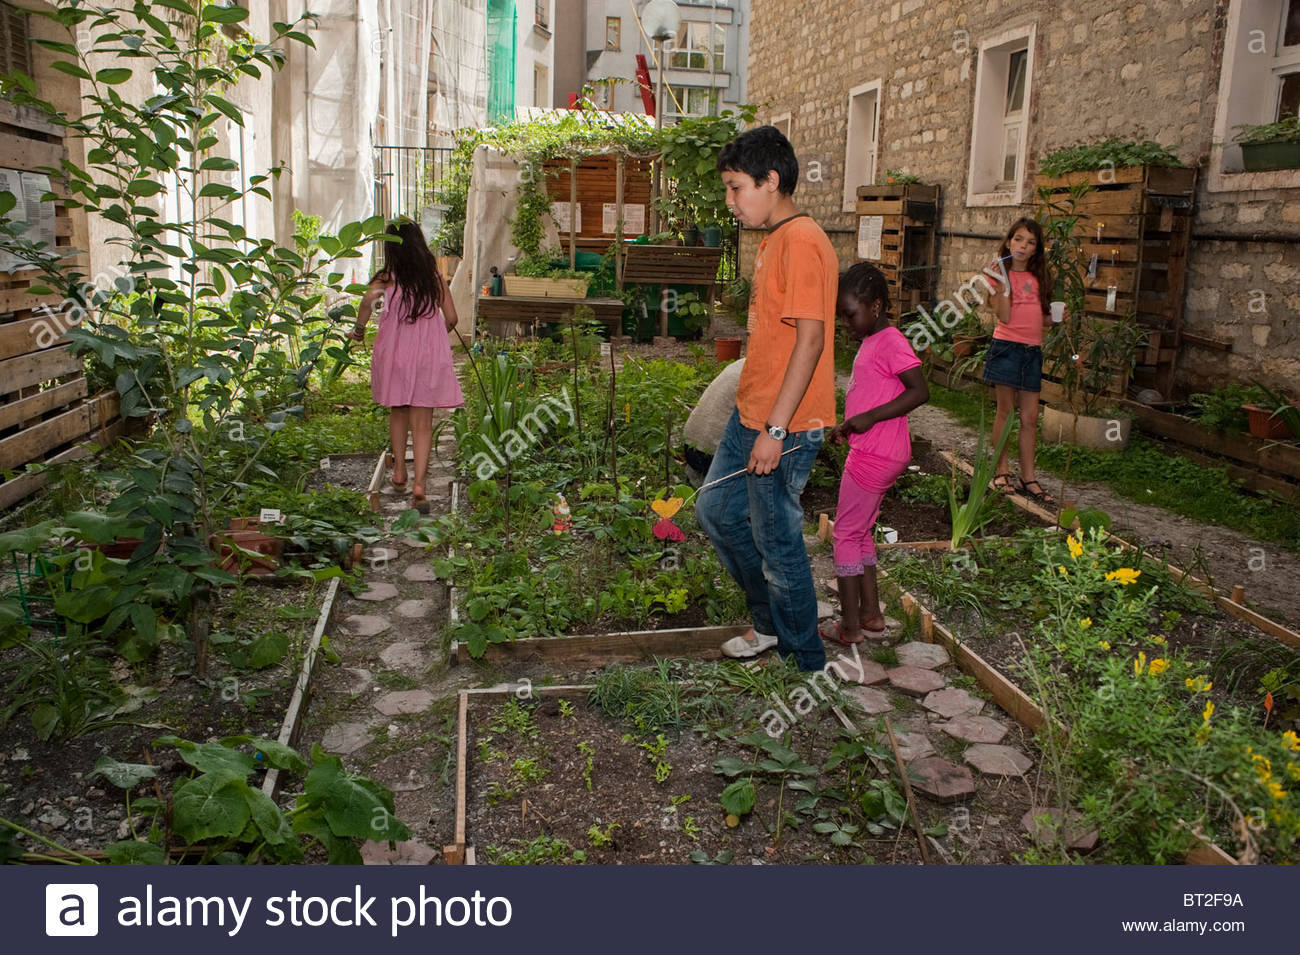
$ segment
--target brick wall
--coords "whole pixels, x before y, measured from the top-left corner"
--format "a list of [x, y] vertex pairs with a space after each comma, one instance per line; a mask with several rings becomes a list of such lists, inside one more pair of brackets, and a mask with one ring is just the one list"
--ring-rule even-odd
[[[795, 201], [827, 228], [845, 266], [853, 261], [855, 215], [841, 212], [849, 89], [880, 79], [882, 83], [877, 170], [904, 170], [942, 187], [941, 230], [977, 236], [998, 235], [1030, 206], [967, 207], [966, 193], [979, 40], [1032, 22], [1035, 31], [1026, 177], [1032, 181], [1035, 158], [1059, 148], [1112, 135], [1167, 144], [1188, 164], [1205, 166], [1211, 150], [1226, 25], [1227, 0], [1151, 0], [1120, 6], [1110, 0], [1077, 0], [1073, 3], [951, 0], [846, 3], [841, 0], [754, 0], [751, 25], [750, 102], [765, 104], [759, 120], [789, 111], [802, 173]], [[1300, 188], [1209, 192], [1203, 167], [1192, 234], [1208, 236], [1191, 244], [1184, 331], [1232, 344], [1230, 353], [1187, 344], [1179, 357], [1179, 391], [1221, 384], [1225, 375], [1291, 387], [1300, 381], [1300, 347], [1296, 316], [1300, 308], [1300, 248], [1292, 241], [1223, 241], [1221, 235], [1300, 239]], [[940, 298], [989, 260], [997, 239], [952, 235], [940, 238]], [[742, 235], [742, 260], [747, 268], [760, 235]]]

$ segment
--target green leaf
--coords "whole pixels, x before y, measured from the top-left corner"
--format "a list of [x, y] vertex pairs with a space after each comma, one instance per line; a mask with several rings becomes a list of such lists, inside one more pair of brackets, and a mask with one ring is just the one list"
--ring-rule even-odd
[[132, 77], [133, 73], [129, 68], [119, 67], [102, 69], [96, 72], [95, 77], [96, 81], [109, 85], [117, 85], [126, 81]]
[[7, 555], [11, 553], [27, 554], [36, 552], [54, 535], [57, 525], [54, 520], [47, 520], [42, 523], [6, 532], [0, 534], [0, 555]]
[[304, 772], [308, 767], [306, 760], [295, 750], [276, 741], [267, 739], [253, 739], [252, 744], [256, 750], [264, 755], [267, 763], [272, 767], [292, 772]]
[[156, 777], [157, 771], [155, 767], [145, 764], [126, 763], [106, 755], [98, 760], [88, 778], [101, 775], [113, 785], [125, 789], [133, 789], [144, 780]]
[[237, 667], [260, 670], [278, 663], [284, 658], [288, 651], [289, 641], [288, 635], [283, 633], [267, 633], [230, 654], [231, 662]]
[[86, 70], [71, 62], [67, 61], [56, 61], [51, 64], [52, 68], [58, 71], [80, 79], [91, 79], [91, 75]]
[[252, 756], [235, 749], [216, 743], [197, 743], [175, 737], [163, 737], [155, 741], [155, 745], [172, 746], [176, 748], [185, 762], [205, 774], [233, 776], [244, 780], [257, 766]]
[[12, 192], [6, 191], [0, 191], [0, 218], [5, 216], [16, 206], [16, 198]]
[[214, 94], [209, 94], [204, 97], [204, 101], [241, 127], [243, 124], [243, 115], [240, 109], [236, 105], [225, 99]]
[[205, 4], [202, 11], [202, 17], [204, 21], [225, 24], [239, 23], [248, 17], [248, 11], [235, 4], [227, 5], [211, 4]]
[[743, 816], [752, 811], [756, 800], [756, 790], [752, 782], [745, 780], [738, 780], [725, 787], [720, 796], [720, 802], [726, 812], [738, 816]]
[[714, 761], [714, 772], [730, 778], [743, 774], [751, 773], [756, 767], [751, 763], [733, 756], [723, 756]]
[[363, 839], [400, 841], [410, 837], [409, 830], [393, 816], [392, 795], [374, 783], [347, 773], [339, 759], [328, 754], [317, 744], [313, 746], [312, 757], [315, 764], [306, 777], [304, 798], [310, 806], [319, 806], [332, 832], [336, 835]]
[[243, 794], [252, 820], [264, 839], [271, 845], [280, 845], [295, 838], [293, 831], [276, 804], [260, 790], [245, 785]]
[[207, 773], [183, 784], [175, 790], [173, 802], [173, 830], [190, 845], [210, 838], [239, 836], [249, 822], [251, 814], [246, 793], [250, 788], [243, 778], [220, 773]]
[[104, 850], [108, 862], [113, 865], [163, 865], [164, 857], [161, 847], [152, 843], [135, 840], [128, 840], [107, 845]]

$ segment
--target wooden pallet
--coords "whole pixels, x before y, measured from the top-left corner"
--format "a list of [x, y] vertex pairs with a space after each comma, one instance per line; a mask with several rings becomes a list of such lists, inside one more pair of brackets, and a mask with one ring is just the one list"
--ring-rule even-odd
[[940, 187], [936, 185], [908, 184], [862, 186], [858, 188], [856, 209], [860, 228], [864, 217], [878, 217], [882, 220], [880, 254], [876, 258], [858, 260], [871, 262], [885, 274], [891, 298], [890, 319], [897, 326], [902, 316], [920, 304], [934, 299], [937, 279], [937, 225]]
[[523, 327], [533, 324], [567, 324], [578, 306], [588, 306], [594, 313], [594, 318], [610, 327], [612, 333], [619, 333], [624, 305], [619, 298], [586, 298], [498, 296], [483, 296], [478, 299], [478, 319], [484, 322], [493, 333], [503, 337], [511, 337]]
[[[603, 231], [603, 206], [619, 202], [618, 156], [614, 154], [602, 154], [580, 158], [572, 167], [576, 172], [576, 184], [572, 180], [570, 160], [556, 159], [545, 162], [546, 190], [554, 202], [569, 202], [574, 196], [582, 211], [581, 227], [576, 234], [578, 247], [605, 250], [614, 240], [614, 234]], [[647, 229], [650, 220], [651, 178], [651, 159], [642, 157], [624, 157], [621, 188], [623, 205], [645, 205]], [[569, 231], [567, 223], [560, 222], [561, 245], [567, 252], [569, 247]]]
[[[1134, 167], [1125, 169], [1085, 171], [1058, 177], [1036, 177], [1035, 190], [1046, 190], [1054, 202], [1068, 201], [1069, 188], [1086, 181], [1092, 188], [1073, 205], [1080, 217], [1074, 232], [1082, 242], [1084, 254], [1099, 257], [1094, 279], [1085, 277], [1085, 311], [1091, 318], [1136, 321], [1148, 331], [1148, 343], [1139, 355], [1133, 381], [1170, 398], [1180, 345], [1187, 259], [1197, 176], [1195, 168]], [[1108, 288], [1113, 284], [1116, 290], [1115, 309], [1107, 309]], [[1113, 394], [1122, 398], [1129, 382], [1127, 376]]]

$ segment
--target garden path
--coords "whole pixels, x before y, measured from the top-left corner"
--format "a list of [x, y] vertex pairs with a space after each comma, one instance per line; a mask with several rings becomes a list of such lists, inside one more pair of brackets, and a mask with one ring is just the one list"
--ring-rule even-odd
[[[1045, 486], [1058, 500], [1074, 499], [1080, 507], [1097, 507], [1112, 516], [1116, 533], [1140, 547], [1158, 541], [1170, 543], [1165, 556], [1170, 562], [1202, 578], [1208, 574], [1217, 587], [1228, 592], [1234, 585], [1244, 585], [1248, 605], [1292, 629], [1300, 625], [1300, 556], [1277, 545], [1260, 541], [1230, 528], [1207, 524], [1166, 511], [1154, 500], [1149, 506], [1118, 495], [1101, 483], [1073, 480], [1066, 486], [1058, 475], [1041, 468]], [[912, 435], [927, 438], [936, 449], [956, 450], [969, 460], [978, 441], [974, 430], [957, 421], [945, 410], [927, 404], [910, 413]], [[845, 377], [840, 387], [848, 385]]]

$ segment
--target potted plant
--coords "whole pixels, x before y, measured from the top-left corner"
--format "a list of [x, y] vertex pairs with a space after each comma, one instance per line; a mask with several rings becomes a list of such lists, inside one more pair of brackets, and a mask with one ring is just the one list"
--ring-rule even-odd
[[954, 360], [969, 357], [979, 346], [987, 344], [991, 336], [987, 332], [977, 309], [968, 308], [953, 331], [952, 356]]
[[1248, 403], [1241, 405], [1248, 415], [1250, 434], [1255, 437], [1274, 440], [1290, 437], [1300, 438], [1300, 403], [1295, 402], [1255, 381], [1256, 387], [1265, 395], [1260, 404]]
[[1238, 131], [1233, 141], [1241, 145], [1243, 168], [1248, 172], [1283, 170], [1300, 168], [1300, 116], [1289, 116], [1274, 123], [1260, 124], [1245, 124], [1235, 127]]
[[505, 294], [509, 296], [578, 298], [586, 297], [590, 274], [567, 269], [567, 259], [551, 250], [542, 250], [536, 254], [522, 258], [516, 262], [514, 274], [502, 276]]

